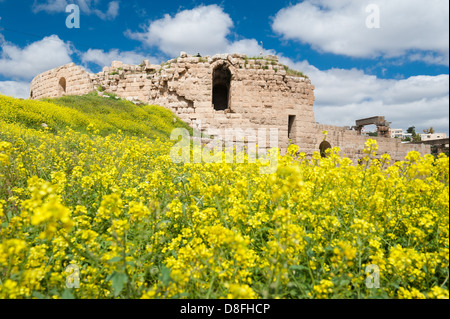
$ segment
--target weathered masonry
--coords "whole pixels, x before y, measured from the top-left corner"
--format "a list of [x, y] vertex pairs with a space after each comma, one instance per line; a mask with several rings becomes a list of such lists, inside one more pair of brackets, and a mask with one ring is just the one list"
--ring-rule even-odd
[[[98, 74], [91, 74], [72, 63], [43, 73], [34, 78], [31, 84], [30, 98], [59, 97], [65, 95], [81, 95], [96, 90], [114, 94], [126, 99], [164, 106], [172, 110], [175, 114], [195, 128], [199, 128], [207, 133], [208, 129], [217, 129], [224, 133], [226, 128], [255, 129], [262, 128], [278, 130], [279, 146], [284, 152], [290, 143], [298, 145], [301, 151], [310, 156], [316, 151], [324, 153], [327, 148], [338, 146], [343, 154], [355, 160], [359, 159], [367, 137], [361, 136], [356, 128], [330, 126], [316, 123], [313, 110], [314, 96], [314, 87], [309, 79], [302, 74], [291, 70], [279, 62], [276, 56], [251, 58], [238, 54], [226, 54], [209, 57], [200, 57], [188, 55], [182, 52], [180, 56], [160, 65], [154, 65], [146, 61], [139, 65], [128, 65], [117, 61]], [[424, 154], [430, 153], [430, 146], [405, 144], [380, 134], [377, 138], [380, 154], [389, 153], [393, 159], [400, 160], [412, 149]], [[380, 132], [385, 132], [386, 124], [383, 117], [377, 117], [357, 124], [361, 127], [373, 122], [379, 126]], [[327, 140], [324, 144], [322, 131], [328, 131]]]

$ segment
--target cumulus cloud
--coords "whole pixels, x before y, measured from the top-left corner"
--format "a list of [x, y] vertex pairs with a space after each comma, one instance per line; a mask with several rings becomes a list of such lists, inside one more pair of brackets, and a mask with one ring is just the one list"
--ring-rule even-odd
[[70, 56], [72, 52], [70, 46], [63, 41], [56, 35], [52, 35], [30, 44], [23, 49], [8, 42], [1, 42], [0, 63], [0, 75], [16, 79], [30, 79], [38, 74], [48, 70], [71, 62], [72, 60]]
[[102, 50], [94, 49], [90, 49], [86, 52], [82, 53], [81, 58], [83, 63], [93, 63], [99, 66], [110, 66], [112, 61], [121, 61], [127, 64], [140, 64], [143, 60], [147, 59], [151, 61], [151, 62], [155, 62], [155, 59], [142, 54], [136, 53], [132, 51], [124, 51], [122, 52], [116, 49], [113, 49], [107, 52]]
[[317, 122], [341, 126], [353, 126], [356, 119], [377, 116], [385, 116], [388, 121], [392, 122], [392, 127], [405, 129], [414, 124], [420, 131], [431, 126], [437, 130], [449, 133], [449, 74], [434, 76], [414, 76], [404, 79], [381, 79], [375, 76], [366, 74], [362, 71], [357, 69], [340, 69], [320, 70], [305, 61], [295, 62], [282, 56], [281, 62], [302, 71], [310, 77], [312, 83], [315, 87], [315, 99], [314, 109]]
[[268, 49], [270, 50], [264, 49], [262, 51], [261, 45], [254, 39], [244, 39], [242, 40], [236, 41], [228, 44], [226, 51], [226, 52], [231, 53], [238, 53], [245, 54], [248, 56], [259, 56], [262, 52], [264, 56], [265, 55], [274, 55], [276, 54], [275, 50]]
[[[298, 4], [290, 6], [279, 11], [274, 18], [272, 26], [273, 30], [288, 40], [296, 40], [300, 42], [309, 44], [319, 51], [355, 57], [371, 58], [380, 56], [389, 58], [401, 56], [413, 52], [412, 60], [421, 60], [427, 63], [449, 65], [449, 2], [445, 0], [431, 0], [427, 1], [417, 0], [346, 0], [342, 1], [328, 0], [306, 0]], [[380, 28], [366, 28], [366, 20], [371, 13], [365, 10], [370, 3], [378, 6], [380, 14]]]
[[222, 8], [216, 5], [211, 5], [207, 6], [200, 6], [190, 10], [185, 10], [180, 12], [173, 16], [167, 14], [161, 19], [150, 22], [144, 32], [133, 32], [129, 31], [125, 34], [133, 39], [138, 40], [151, 47], [156, 47], [165, 54], [172, 56], [178, 55], [181, 51], [185, 51], [194, 54], [199, 52], [203, 55], [213, 55], [219, 53], [242, 53], [250, 55], [259, 55], [261, 49], [258, 43], [255, 39], [244, 39], [235, 41], [231, 41], [227, 38], [230, 34], [233, 27], [233, 22], [229, 15], [224, 12]]
[[228, 43], [226, 37], [230, 31], [233, 23], [229, 15], [224, 12], [223, 9], [215, 5], [197, 7], [191, 10], [185, 10], [178, 13], [173, 17], [167, 14], [161, 19], [151, 22], [146, 31], [142, 33], [127, 33], [131, 38], [139, 40], [150, 46], [156, 46], [163, 52], [170, 55], [177, 55], [180, 51], [195, 52], [199, 51], [204, 55], [222, 51], [227, 47]]
[[104, 13], [101, 11], [97, 9], [94, 9], [93, 11], [100, 19], [105, 20], [114, 20], [119, 14], [119, 2], [116, 1], [112, 1], [108, 4], [108, 8], [106, 12]]
[[65, 12], [67, 5], [73, 3], [77, 4], [80, 8], [81, 12], [88, 15], [93, 14], [97, 15], [100, 19], [105, 20], [114, 20], [119, 14], [119, 1], [112, 1], [108, 3], [108, 9], [104, 12], [97, 8], [98, 0], [77, 0], [68, 2], [67, 0], [48, 0], [41, 2], [35, 1], [32, 8], [35, 13], [43, 11], [49, 13]]
[[8, 96], [16, 97], [17, 98], [28, 98], [29, 96], [30, 86], [29, 82], [17, 81], [0, 81], [0, 94]]
[[48, 12], [49, 13], [60, 12], [64, 12], [68, 3], [66, 0], [49, 0], [43, 3], [39, 3], [35, 1], [33, 5], [33, 11], [36, 13], [42, 11]]

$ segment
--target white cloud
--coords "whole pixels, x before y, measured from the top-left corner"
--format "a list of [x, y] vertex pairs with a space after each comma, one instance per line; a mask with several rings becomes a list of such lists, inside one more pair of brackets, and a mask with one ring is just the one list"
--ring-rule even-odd
[[94, 49], [90, 49], [86, 52], [81, 54], [81, 58], [83, 63], [94, 63], [102, 67], [111, 65], [111, 61], [121, 61], [127, 64], [140, 64], [143, 60], [147, 59], [154, 62], [153, 58], [131, 51], [127, 51], [121, 52], [117, 49], [113, 49], [108, 52], [102, 50]]
[[49, 12], [47, 13], [60, 12], [64, 12], [68, 3], [66, 0], [49, 0], [44, 3], [38, 3], [35, 1], [33, 5], [33, 11], [36, 13], [42, 11]]
[[408, 56], [409, 61], [422, 61], [428, 64], [441, 65], [449, 65], [449, 58], [448, 53], [443, 55], [441, 55], [433, 53], [413, 53]]
[[207, 6], [200, 6], [190, 10], [185, 10], [180, 12], [173, 16], [166, 14], [163, 18], [150, 23], [144, 32], [138, 33], [134, 33], [129, 31], [126, 33], [130, 38], [138, 40], [149, 46], [157, 47], [164, 53], [171, 56], [177, 56], [182, 50], [192, 54], [199, 53], [203, 55], [213, 55], [219, 53], [242, 53], [250, 55], [259, 55], [261, 49], [258, 43], [255, 39], [244, 39], [233, 42], [227, 39], [231, 32], [233, 26], [233, 22], [229, 15], [224, 12], [222, 8], [216, 5], [211, 5]]
[[6, 42], [1, 43], [0, 62], [0, 74], [15, 79], [30, 79], [38, 74], [48, 70], [72, 62], [70, 55], [72, 51], [69, 45], [64, 42], [56, 35], [52, 35], [41, 40], [30, 44], [23, 49], [18, 47], [13, 44]]
[[315, 88], [315, 98], [314, 109], [317, 122], [341, 126], [355, 126], [355, 120], [375, 116], [385, 116], [388, 121], [392, 122], [392, 127], [405, 129], [414, 124], [418, 131], [432, 126], [438, 131], [449, 132], [449, 74], [434, 76], [413, 76], [406, 79], [381, 79], [357, 69], [332, 69], [324, 71], [318, 69], [305, 61], [295, 63], [290, 59], [282, 57], [280, 61], [308, 75]]
[[8, 96], [10, 96], [18, 98], [27, 98], [29, 97], [30, 87], [30, 83], [28, 82], [16, 81], [0, 81], [0, 94]]
[[97, 8], [98, 0], [76, 0], [68, 2], [67, 0], [47, 0], [42, 3], [34, 2], [33, 7], [33, 12], [37, 13], [43, 11], [48, 13], [65, 12], [67, 5], [73, 3], [77, 4], [80, 8], [81, 12], [88, 15], [93, 14], [97, 15], [100, 19], [105, 20], [114, 20], [119, 14], [119, 1], [112, 1], [108, 3], [108, 9], [104, 12]]
[[97, 9], [94, 9], [93, 11], [97, 16], [103, 20], [114, 20], [119, 14], [119, 2], [117, 1], [113, 1], [108, 4], [108, 8], [106, 12], [104, 13], [101, 11]]
[[[226, 52], [231, 53], [238, 53], [245, 54], [248, 56], [259, 56], [261, 53], [262, 46], [254, 39], [243, 39], [245, 40], [240, 40], [229, 44], [226, 49]], [[263, 52], [263, 55], [275, 54], [277, 53], [273, 50], [269, 50], [263, 49], [262, 54]]]
[[205, 55], [225, 50], [228, 44], [226, 37], [233, 25], [231, 18], [217, 5], [195, 7], [193, 10], [185, 10], [178, 13], [173, 17], [167, 14], [161, 19], [151, 22], [147, 29], [144, 33], [135, 33], [127, 32], [130, 37], [141, 41], [150, 46], [156, 46], [163, 52], [173, 56], [178, 55], [180, 51], [186, 51], [192, 53], [200, 52]]
[[[337, 54], [355, 57], [397, 57], [409, 52], [414, 52], [412, 59], [419, 59], [428, 63], [449, 65], [449, 0], [431, 0], [427, 1], [417, 0], [346, 0], [342, 1], [328, 0], [306, 0], [298, 4], [282, 9], [276, 14], [272, 26], [273, 30], [289, 40], [295, 40], [312, 45], [316, 50]], [[377, 4], [380, 10], [380, 29], [370, 29], [366, 27], [366, 20], [369, 15], [366, 11], [366, 7], [370, 4]]]

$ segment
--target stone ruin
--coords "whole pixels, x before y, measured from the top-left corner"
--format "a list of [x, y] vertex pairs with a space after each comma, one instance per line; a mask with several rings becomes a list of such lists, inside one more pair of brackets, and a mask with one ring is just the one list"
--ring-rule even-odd
[[[278, 129], [278, 146], [284, 154], [289, 144], [296, 144], [309, 158], [317, 150], [325, 157], [325, 150], [336, 146], [340, 148], [342, 154], [356, 161], [364, 156], [362, 150], [368, 137], [361, 136], [361, 128], [365, 125], [376, 124], [380, 133], [378, 137], [370, 137], [377, 140], [379, 147], [378, 154], [390, 153], [392, 160], [403, 160], [409, 151], [416, 150], [423, 155], [431, 153], [430, 146], [424, 145], [403, 144], [400, 140], [389, 138], [389, 124], [382, 116], [357, 121], [354, 127], [340, 127], [316, 123], [313, 110], [314, 96], [314, 87], [308, 77], [281, 64], [276, 56], [271, 56], [251, 58], [240, 54], [223, 54], [210, 57], [193, 56], [182, 52], [180, 56], [160, 65], [151, 64], [146, 60], [139, 65], [129, 65], [115, 60], [110, 67], [104, 67], [102, 72], [92, 74], [72, 63], [45, 72], [35, 77], [31, 83], [30, 99], [35, 99], [60, 97], [66, 95], [82, 95], [97, 90], [100, 94], [109, 93], [134, 102], [139, 101], [166, 107], [192, 127], [198, 129], [207, 134], [216, 129], [215, 135], [224, 137], [226, 128], [255, 129]], [[328, 131], [326, 142], [322, 131]]]

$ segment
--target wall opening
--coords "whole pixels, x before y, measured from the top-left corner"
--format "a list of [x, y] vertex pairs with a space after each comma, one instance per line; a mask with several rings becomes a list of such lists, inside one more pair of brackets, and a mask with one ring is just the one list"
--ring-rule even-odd
[[362, 128], [360, 132], [361, 135], [364, 136], [371, 137], [369, 136], [374, 137], [378, 136], [377, 127], [377, 126], [373, 124], [371, 125], [367, 125]]
[[225, 64], [223, 64], [214, 69], [213, 74], [213, 84], [212, 101], [214, 109], [219, 111], [221, 110], [225, 110], [229, 108], [230, 98], [231, 76], [232, 78], [231, 72]]
[[325, 141], [324, 141], [320, 144], [319, 148], [321, 157], [324, 158], [328, 156], [327, 152], [325, 152], [329, 149], [331, 149], [331, 144], [329, 142]]
[[60, 78], [59, 82], [60, 90], [62, 90], [65, 94], [66, 92], [66, 80], [63, 76], [62, 78]]
[[288, 124], [288, 138], [291, 139], [295, 136], [295, 122], [296, 116], [294, 115], [289, 115]]
[[[358, 132], [359, 135], [368, 136], [373, 136], [386, 137], [390, 138], [390, 126], [391, 122], [386, 121], [384, 116], [377, 116], [373, 117], [364, 119], [356, 120], [356, 126], [352, 127]], [[376, 127], [375, 131], [371, 131], [367, 127], [369, 126]]]

